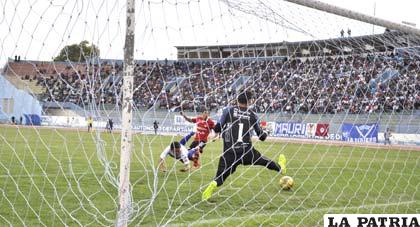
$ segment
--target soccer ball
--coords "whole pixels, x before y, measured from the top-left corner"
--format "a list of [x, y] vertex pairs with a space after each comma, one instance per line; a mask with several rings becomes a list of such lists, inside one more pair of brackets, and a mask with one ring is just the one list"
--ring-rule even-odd
[[281, 178], [279, 182], [280, 185], [283, 190], [290, 190], [294, 185], [294, 181], [292, 177], [288, 176], [285, 176], [281, 177]]

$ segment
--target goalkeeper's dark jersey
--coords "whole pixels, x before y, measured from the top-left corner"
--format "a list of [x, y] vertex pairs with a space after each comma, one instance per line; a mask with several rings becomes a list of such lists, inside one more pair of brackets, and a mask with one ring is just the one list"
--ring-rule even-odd
[[218, 132], [222, 132], [222, 136], [224, 143], [224, 148], [227, 149], [233, 147], [231, 146], [238, 147], [244, 145], [251, 145], [251, 141], [252, 131], [255, 130], [256, 134], [259, 136], [263, 134], [263, 131], [260, 126], [257, 115], [252, 111], [248, 109], [243, 109], [236, 106], [234, 107], [228, 107], [224, 109], [219, 121], [216, 126], [215, 131]]

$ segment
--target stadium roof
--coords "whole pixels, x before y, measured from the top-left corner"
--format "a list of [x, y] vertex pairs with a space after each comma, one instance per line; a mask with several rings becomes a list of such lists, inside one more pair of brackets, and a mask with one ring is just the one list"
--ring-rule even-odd
[[415, 46], [420, 46], [420, 38], [393, 31], [394, 32], [386, 32], [382, 34], [359, 36], [355, 37], [347, 37], [319, 40], [314, 40], [295, 42], [287, 42], [247, 44], [223, 45], [197, 46], [176, 46], [178, 54], [178, 59], [193, 59], [232, 58], [255, 57], [265, 57], [288, 56], [301, 57], [305, 56], [334, 55], [345, 53], [360, 54], [372, 52], [379, 52], [392, 51], [396, 48]]

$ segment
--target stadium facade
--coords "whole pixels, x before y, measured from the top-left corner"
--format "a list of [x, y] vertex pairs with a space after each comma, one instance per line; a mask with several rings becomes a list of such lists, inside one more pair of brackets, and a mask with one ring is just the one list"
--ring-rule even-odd
[[287, 42], [251, 44], [224, 45], [204, 46], [176, 46], [177, 52], [178, 60], [194, 59], [203, 59], [252, 58], [301, 57], [329, 56], [344, 55], [349, 55], [370, 53], [377, 52], [386, 52], [393, 51], [399, 48], [406, 48], [420, 46], [420, 38], [402, 33], [393, 31], [394, 32], [386, 32], [382, 34], [371, 35], [352, 37], [346, 37], [330, 39], [305, 41], [299, 42]]

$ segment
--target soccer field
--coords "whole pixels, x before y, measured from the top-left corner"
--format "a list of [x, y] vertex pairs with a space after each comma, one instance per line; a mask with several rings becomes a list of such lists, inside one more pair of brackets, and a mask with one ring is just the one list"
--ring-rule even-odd
[[[134, 211], [132, 225], [175, 225], [214, 226], [218, 224], [229, 226], [236, 225], [319, 226], [323, 224], [323, 213], [420, 213], [420, 152], [416, 151], [307, 144], [294, 144], [283, 142], [255, 142], [256, 148], [267, 157], [277, 160], [279, 154], [284, 153], [288, 159], [288, 175], [294, 178], [296, 187], [291, 191], [280, 191], [278, 183], [280, 177], [277, 173], [261, 167], [240, 166], [228, 179], [209, 202], [201, 202], [201, 193], [214, 176], [221, 151], [221, 141], [208, 144], [202, 157], [202, 168], [189, 173], [180, 173], [182, 165], [168, 158], [169, 173], [155, 172], [160, 153], [174, 137], [136, 134], [134, 138], [134, 148], [131, 165], [132, 198]], [[118, 200], [117, 186], [119, 159], [119, 134], [63, 130], [59, 129], [0, 127], [0, 226], [11, 225], [45, 226], [78, 225], [87, 226], [114, 225]]]

